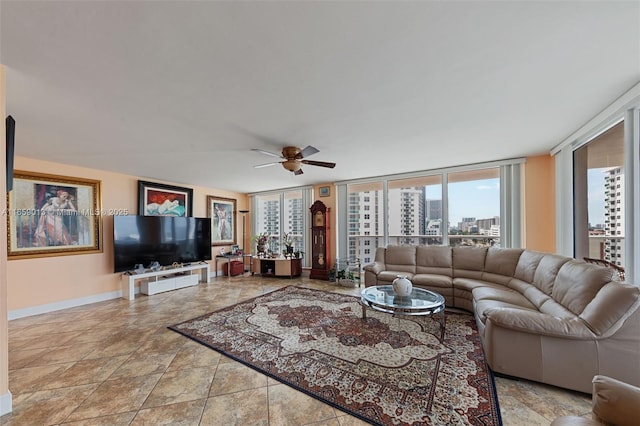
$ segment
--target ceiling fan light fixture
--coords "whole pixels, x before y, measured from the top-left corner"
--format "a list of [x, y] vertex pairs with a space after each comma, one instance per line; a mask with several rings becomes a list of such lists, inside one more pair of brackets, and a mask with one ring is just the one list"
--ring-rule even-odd
[[284, 168], [292, 172], [295, 172], [301, 169], [301, 166], [299, 161], [295, 160], [287, 160], [283, 162], [282, 163]]

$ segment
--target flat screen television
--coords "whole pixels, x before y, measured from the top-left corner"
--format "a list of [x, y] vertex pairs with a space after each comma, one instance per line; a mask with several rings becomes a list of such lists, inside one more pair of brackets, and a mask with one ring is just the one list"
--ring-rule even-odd
[[175, 262], [180, 263], [188, 263], [212, 259], [211, 242], [211, 222], [208, 218], [159, 216], [114, 216], [114, 272], [120, 272], [134, 269], [136, 264], [141, 264], [148, 268], [152, 262], [156, 261], [163, 266], [171, 265]]

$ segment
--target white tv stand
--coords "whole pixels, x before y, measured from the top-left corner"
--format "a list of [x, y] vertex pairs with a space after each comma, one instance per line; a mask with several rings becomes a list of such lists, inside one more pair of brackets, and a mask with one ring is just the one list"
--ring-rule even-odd
[[[206, 283], [210, 283], [210, 265], [204, 262], [187, 266], [177, 267], [172, 267], [157, 271], [150, 271], [142, 273], [137, 273], [130, 271], [123, 273], [121, 278], [122, 292], [122, 298], [129, 300], [133, 300], [135, 296], [135, 281], [145, 279], [141, 286], [141, 293], [149, 295], [191, 286], [198, 285], [199, 281]], [[193, 272], [200, 269], [200, 281], [198, 275]]]

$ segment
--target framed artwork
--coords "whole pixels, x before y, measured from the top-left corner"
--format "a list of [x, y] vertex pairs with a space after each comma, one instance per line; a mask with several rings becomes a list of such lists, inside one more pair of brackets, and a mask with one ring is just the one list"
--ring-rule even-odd
[[192, 215], [193, 193], [193, 189], [157, 183], [143, 181], [139, 181], [138, 188], [138, 195], [139, 201], [138, 214], [146, 216], [169, 216], [188, 217]]
[[328, 197], [330, 194], [330, 187], [328, 186], [321, 186], [323, 187], [319, 187], [319, 196], [322, 197]]
[[13, 179], [13, 189], [7, 196], [8, 259], [95, 253], [102, 252], [101, 236], [102, 220], [100, 181], [94, 180], [16, 170]]
[[223, 245], [236, 245], [236, 200], [222, 197], [207, 196], [208, 215], [211, 219], [211, 230], [212, 246]]

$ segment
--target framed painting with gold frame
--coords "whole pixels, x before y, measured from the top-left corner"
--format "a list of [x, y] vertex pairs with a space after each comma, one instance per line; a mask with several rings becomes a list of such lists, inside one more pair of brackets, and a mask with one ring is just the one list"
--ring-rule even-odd
[[207, 196], [207, 213], [211, 220], [211, 232], [212, 246], [229, 245], [236, 245], [236, 200], [228, 198]]
[[8, 259], [93, 253], [102, 252], [101, 232], [102, 228], [102, 219], [100, 187], [100, 181], [96, 180], [16, 170], [14, 174], [12, 191], [7, 194]]

